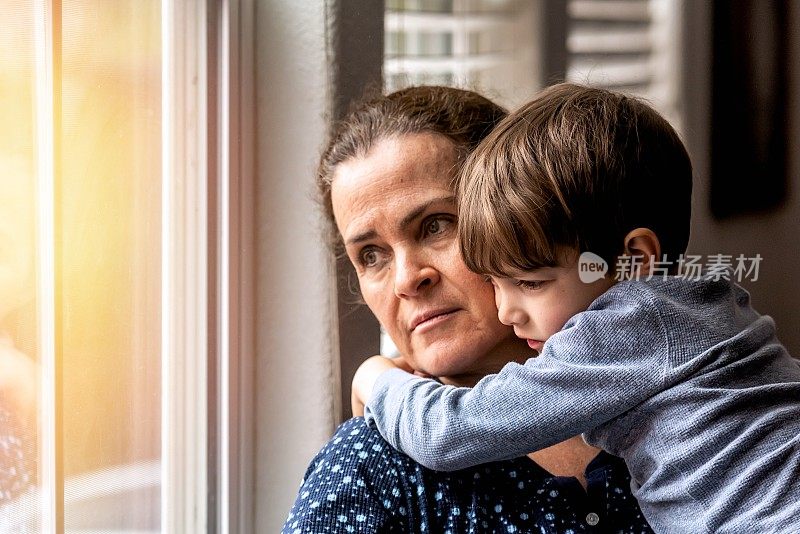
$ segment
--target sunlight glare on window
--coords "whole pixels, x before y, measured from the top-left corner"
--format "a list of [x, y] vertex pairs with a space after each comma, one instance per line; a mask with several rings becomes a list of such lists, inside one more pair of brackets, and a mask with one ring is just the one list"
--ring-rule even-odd
[[[160, 289], [161, 95], [160, 0], [63, 0], [59, 2], [6, 0], [0, 6], [4, 29], [0, 36], [0, 205], [0, 531], [38, 532], [46, 522], [41, 495], [63, 495], [62, 519], [65, 532], [157, 532], [160, 528]], [[37, 404], [37, 389], [46, 389], [62, 419], [62, 435], [53, 440], [51, 426], [40, 426], [45, 407]], [[52, 384], [36, 384], [42, 357], [42, 336], [55, 347], [58, 371]], [[43, 478], [38, 458], [57, 458], [64, 489], [53, 494]], [[36, 41], [35, 29], [50, 6], [56, 6], [57, 30]], [[44, 276], [53, 276], [54, 295], [36, 294]], [[37, 81], [49, 76], [56, 81], [49, 95], [37, 89]], [[56, 118], [42, 124], [43, 111], [54, 99], [61, 104], [53, 108]], [[58, 55], [50, 65], [39, 61], [43, 47]], [[46, 334], [41, 317], [54, 318], [54, 332]], [[43, 129], [49, 129], [55, 149], [41, 141]], [[46, 451], [46, 443], [61, 444], [59, 451]], [[36, 185], [49, 182], [49, 195]], [[49, 170], [42, 167], [48, 156], [53, 165]]]

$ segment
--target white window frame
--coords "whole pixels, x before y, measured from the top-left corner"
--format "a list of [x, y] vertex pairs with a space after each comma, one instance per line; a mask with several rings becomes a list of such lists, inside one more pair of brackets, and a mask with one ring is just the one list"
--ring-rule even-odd
[[162, 341], [161, 358], [162, 366], [161, 533], [207, 531], [208, 460], [208, 419], [207, 386], [209, 353], [208, 338], [209, 321], [207, 271], [209, 229], [208, 224], [208, 129], [207, 16], [206, 3], [187, 0], [162, 0], [162, 185]]
[[36, 225], [37, 253], [36, 269], [37, 291], [37, 339], [40, 361], [39, 371], [38, 426], [40, 433], [38, 457], [39, 482], [43, 490], [38, 492], [39, 526], [43, 532], [62, 533], [64, 528], [63, 431], [59, 407], [61, 399], [61, 358], [57, 358], [56, 327], [55, 204], [56, 162], [59, 158], [60, 146], [58, 135], [61, 109], [60, 80], [61, 0], [36, 0], [34, 4], [35, 88], [34, 114], [36, 138], [36, 191], [37, 221]]
[[254, 302], [251, 297], [254, 277], [253, 182], [254, 33], [252, 0], [163, 0], [162, 33], [163, 140], [162, 355], [162, 532], [247, 532], [253, 529], [253, 408]]
[[254, 531], [255, 471], [255, 317], [255, 146], [255, 8], [253, 0], [221, 0], [218, 5], [217, 24], [219, 38], [217, 76], [219, 89], [218, 110], [219, 140], [218, 235], [218, 340], [223, 340], [219, 345], [218, 370], [218, 478], [216, 486], [217, 532], [224, 534]]
[[[254, 305], [254, 145], [254, 43], [254, 0], [162, 0], [162, 307], [161, 357], [162, 365], [162, 445], [160, 470], [161, 498], [161, 533], [201, 532], [237, 533], [254, 531]], [[36, 144], [38, 345], [40, 350], [39, 449], [40, 490], [32, 494], [38, 508], [37, 525], [43, 532], [64, 533], [64, 498], [61, 372], [56, 330], [58, 286], [55, 252], [55, 187], [60, 155], [60, 84], [61, 0], [35, 0], [35, 104]]]
[[[255, 292], [257, 301], [256, 418], [255, 525], [251, 532], [278, 532], [287, 517], [308, 463], [332, 434], [339, 407], [337, 315], [333, 262], [326, 248], [320, 209], [314, 198], [314, 172], [329, 126], [328, 120], [337, 94], [330, 92], [332, 66], [326, 42], [335, 23], [325, 16], [344, 6], [362, 10], [363, 0], [308, 2], [271, 0], [258, 3], [255, 14], [256, 36], [256, 70], [258, 106], [247, 110], [257, 116], [256, 220], [258, 281]], [[352, 82], [350, 62], [342, 73], [343, 83]]]

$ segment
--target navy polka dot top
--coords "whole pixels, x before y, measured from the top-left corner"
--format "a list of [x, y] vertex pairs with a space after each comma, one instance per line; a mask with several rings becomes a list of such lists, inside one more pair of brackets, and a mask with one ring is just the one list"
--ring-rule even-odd
[[307, 470], [297, 497], [282, 531], [286, 534], [331, 533], [419, 532], [444, 533], [573, 533], [652, 533], [631, 493], [629, 473], [620, 459], [601, 452], [587, 467], [588, 492], [584, 490], [575, 478], [553, 476], [526, 457], [483, 465], [448, 473], [428, 470], [394, 449], [373, 429], [367, 426], [363, 418], [354, 418], [342, 424], [333, 437], [314, 459]]

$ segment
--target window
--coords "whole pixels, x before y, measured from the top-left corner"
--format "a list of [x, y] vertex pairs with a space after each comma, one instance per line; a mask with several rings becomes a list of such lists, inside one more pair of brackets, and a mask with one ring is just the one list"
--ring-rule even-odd
[[[29, 413], [17, 406], [14, 413], [22, 415], [30, 480], [24, 492], [4, 501], [0, 522], [32, 531], [105, 528], [157, 530], [160, 480], [160, 260], [160, 5], [156, 1], [107, 3], [85, 0], [63, 3], [29, 2], [3, 3], [4, 20], [12, 19], [17, 39], [3, 42], [3, 87], [12, 91], [3, 100], [3, 175], [18, 198], [2, 208], [7, 233], [15, 237], [3, 256], [4, 267], [17, 266], [2, 287], [4, 302], [13, 291], [16, 306], [2, 317], [10, 346], [36, 364], [35, 373], [25, 380], [38, 380], [39, 397]], [[86, 36], [104, 35], [103, 47]], [[21, 132], [24, 139], [15, 143], [9, 138]]]
[[239, 111], [247, 96], [247, 24], [240, 24], [240, 13], [252, 8], [247, 2], [194, 3], [175, 0], [16, 0], [0, 4], [0, 13], [8, 29], [0, 40], [0, 174], [4, 189], [0, 217], [0, 368], [16, 370], [15, 384], [0, 382], [0, 531], [43, 532], [237, 532], [244, 528], [249, 465], [247, 444], [249, 407], [242, 376], [247, 374], [251, 314], [239, 290], [249, 277], [245, 227], [251, 226], [247, 188], [249, 121]]
[[[386, 3], [384, 78], [387, 91], [415, 84], [440, 84], [475, 89], [511, 108], [526, 102], [541, 85], [563, 79], [631, 92], [647, 99], [680, 130], [680, 56], [681, 2], [665, 0], [544, 0], [529, 2], [506, 0], [391, 0]], [[564, 50], [566, 54], [566, 70], [559, 64]], [[565, 35], [559, 32], [565, 22]]]
[[648, 99], [677, 129], [681, 131], [679, 91], [681, 77], [679, 67], [680, 3], [670, 0], [569, 0], [567, 5], [568, 15], [567, 45], [568, 59], [567, 80], [629, 92]]
[[411, 85], [427, 84], [463, 87], [479, 91], [511, 107], [524, 102], [538, 85], [535, 26], [536, 3], [511, 0], [391, 0], [386, 3], [384, 76], [386, 91], [392, 91]]

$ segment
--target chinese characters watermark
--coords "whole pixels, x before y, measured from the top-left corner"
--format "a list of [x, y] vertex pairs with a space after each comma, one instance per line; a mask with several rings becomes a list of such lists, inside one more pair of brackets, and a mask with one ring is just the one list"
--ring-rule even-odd
[[763, 258], [759, 253], [754, 256], [718, 254], [712, 254], [707, 256], [687, 254], [681, 254], [675, 262], [657, 260], [651, 256], [649, 261], [652, 266], [648, 273], [642, 273], [643, 261], [642, 256], [629, 256], [623, 255], [618, 258], [616, 265], [615, 278], [619, 280], [638, 280], [665, 279], [670, 275], [685, 279], [696, 280], [702, 278], [714, 281], [725, 280], [731, 280], [740, 283], [744, 281], [754, 282], [758, 280], [760, 264]]

